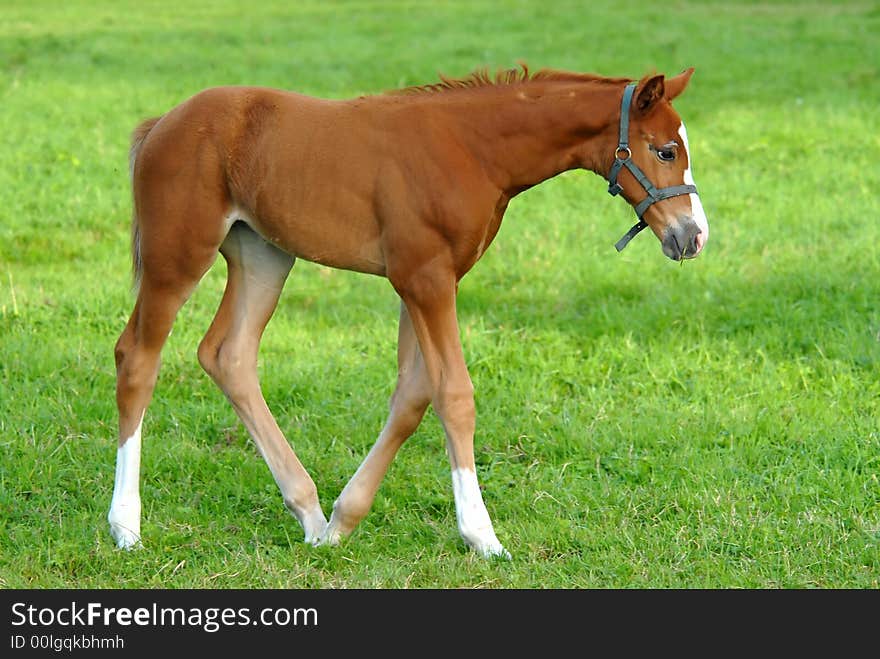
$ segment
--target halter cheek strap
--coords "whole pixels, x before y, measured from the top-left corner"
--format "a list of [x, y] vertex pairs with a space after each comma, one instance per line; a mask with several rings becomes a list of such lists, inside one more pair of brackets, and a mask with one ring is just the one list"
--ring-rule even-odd
[[615, 152], [615, 160], [608, 174], [609, 187], [608, 192], [613, 196], [619, 194], [623, 189], [617, 180], [619, 174], [623, 167], [627, 168], [647, 193], [646, 197], [633, 207], [639, 220], [615, 245], [618, 252], [622, 251], [631, 240], [642, 230], [648, 226], [643, 217], [644, 213], [652, 204], [672, 197], [698, 193], [695, 185], [679, 185], [657, 189], [642, 171], [632, 160], [632, 154], [628, 144], [630, 111], [636, 83], [629, 83], [625, 89], [622, 97], [619, 130], [619, 139], [618, 146]]

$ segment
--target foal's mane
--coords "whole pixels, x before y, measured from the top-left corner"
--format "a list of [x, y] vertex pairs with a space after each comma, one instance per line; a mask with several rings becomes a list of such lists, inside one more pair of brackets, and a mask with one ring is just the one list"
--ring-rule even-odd
[[432, 94], [455, 90], [511, 85], [533, 81], [592, 82], [619, 82], [625, 79], [609, 78], [594, 74], [572, 72], [547, 68], [531, 73], [526, 62], [519, 62], [519, 68], [500, 69], [492, 76], [486, 67], [478, 69], [466, 76], [459, 78], [453, 78], [439, 73], [440, 82], [411, 86], [386, 92], [386, 94], [399, 95]]

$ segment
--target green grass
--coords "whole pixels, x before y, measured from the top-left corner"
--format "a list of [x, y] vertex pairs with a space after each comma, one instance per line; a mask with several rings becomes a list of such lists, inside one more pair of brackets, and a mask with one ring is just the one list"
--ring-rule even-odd
[[[768, 587], [880, 587], [880, 250], [880, 64], [880, 10], [875, 3], [694, 2], [597, 4], [469, 1], [436, 3], [390, 2], [3, 3], [0, 45], [0, 587], [142, 587], [550, 587]], [[229, 405], [199, 367], [194, 353], [223, 291], [224, 267], [218, 263], [178, 318], [147, 420], [143, 462], [144, 550], [116, 552], [105, 524], [115, 461], [114, 343], [130, 312], [128, 135], [140, 118], [160, 114], [205, 86], [260, 83], [338, 99], [436, 79], [438, 71], [460, 76], [479, 66], [510, 67], [521, 59], [542, 66], [633, 76], [698, 67], [690, 89], [675, 103], [687, 122], [697, 181], [713, 231], [704, 255], [679, 267], [645, 234], [619, 256], [611, 246], [632, 222], [631, 212], [593, 174], [567, 173], [514, 200], [495, 243], [460, 288], [460, 328], [478, 399], [477, 459], [485, 500], [512, 561], [485, 561], [466, 550], [458, 536], [442, 433], [432, 414], [398, 456], [364, 524], [339, 548], [310, 548]], [[268, 404], [318, 484], [325, 511], [361, 461], [382, 425], [395, 374], [396, 297], [385, 280], [298, 263], [263, 343], [260, 369]]]

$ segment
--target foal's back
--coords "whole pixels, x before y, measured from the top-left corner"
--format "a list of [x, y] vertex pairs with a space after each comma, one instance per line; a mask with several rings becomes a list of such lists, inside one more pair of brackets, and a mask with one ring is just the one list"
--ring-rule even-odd
[[139, 153], [134, 178], [135, 197], [139, 212], [145, 220], [163, 213], [151, 213], [152, 197], [176, 197], [175, 186], [181, 195], [202, 191], [202, 197], [222, 200], [222, 208], [211, 209], [200, 218], [204, 225], [193, 229], [214, 236], [227, 233], [230, 224], [241, 218], [267, 240], [293, 255], [332, 266], [384, 274], [384, 263], [379, 246], [380, 228], [374, 200], [381, 176], [387, 175], [386, 156], [398, 150], [390, 142], [379, 115], [365, 103], [325, 100], [283, 91], [256, 87], [217, 87], [200, 93], [168, 112], [150, 132]]

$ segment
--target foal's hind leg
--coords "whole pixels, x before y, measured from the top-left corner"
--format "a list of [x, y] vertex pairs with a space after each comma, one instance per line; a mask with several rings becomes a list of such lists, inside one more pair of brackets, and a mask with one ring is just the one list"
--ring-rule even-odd
[[396, 388], [391, 398], [389, 417], [379, 437], [357, 471], [334, 503], [333, 512], [325, 534], [321, 539], [322, 544], [337, 544], [341, 537], [350, 534], [367, 513], [371, 506], [382, 479], [402, 444], [411, 436], [421, 421], [430, 400], [431, 391], [424, 364], [410, 318], [405, 306], [401, 302], [398, 348], [398, 379]]
[[266, 461], [283, 497], [284, 503], [303, 525], [306, 542], [315, 543], [326, 528], [326, 519], [320, 507], [315, 484], [287, 442], [267, 406], [260, 388], [256, 365], [260, 338], [276, 306], [286, 278], [294, 262], [294, 258], [266, 242], [248, 227], [237, 223], [230, 231], [220, 250], [228, 262], [228, 279], [224, 296], [214, 320], [199, 348], [199, 361], [227, 396]]
[[186, 250], [186, 258], [176, 262], [170, 258], [159, 267], [145, 259], [143, 276], [134, 310], [116, 345], [117, 384], [116, 393], [119, 421], [119, 437], [113, 495], [108, 516], [112, 536], [119, 548], [130, 549], [140, 543], [140, 510], [139, 481], [142, 421], [153, 392], [158, 375], [161, 350], [170, 332], [175, 316], [215, 257], [216, 246], [203, 245]]

